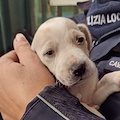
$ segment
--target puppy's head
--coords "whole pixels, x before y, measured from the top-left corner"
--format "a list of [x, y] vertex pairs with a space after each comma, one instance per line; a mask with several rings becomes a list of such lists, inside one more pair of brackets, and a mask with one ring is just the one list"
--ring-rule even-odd
[[91, 46], [91, 36], [89, 32], [87, 27], [83, 24], [76, 25], [73, 21], [67, 18], [59, 17], [55, 18], [53, 18], [47, 21], [40, 26], [35, 35], [33, 41], [32, 45], [32, 49], [37, 53], [43, 63], [55, 76], [62, 84], [67, 86], [71, 86], [77, 83], [81, 83], [81, 82], [86, 80], [89, 76], [93, 74], [94, 68], [94, 64], [90, 61], [88, 57]]

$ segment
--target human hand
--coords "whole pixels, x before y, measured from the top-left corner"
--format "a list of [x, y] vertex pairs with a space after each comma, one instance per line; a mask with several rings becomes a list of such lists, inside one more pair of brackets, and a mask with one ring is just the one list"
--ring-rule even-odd
[[29, 44], [26, 40], [24, 36], [22, 34], [18, 34], [14, 40], [14, 49], [16, 50], [11, 51], [0, 58], [0, 111], [4, 120], [20, 120], [20, 119], [24, 113], [27, 105], [38, 93], [44, 89], [44, 87], [50, 85], [54, 83], [54, 79], [53, 77], [47, 69], [41, 62], [39, 58], [31, 49]]

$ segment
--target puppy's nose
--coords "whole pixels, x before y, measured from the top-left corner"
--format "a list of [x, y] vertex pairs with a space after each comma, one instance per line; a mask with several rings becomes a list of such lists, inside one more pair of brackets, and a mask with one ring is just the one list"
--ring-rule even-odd
[[73, 73], [76, 77], [82, 76], [85, 72], [86, 70], [86, 66], [85, 63], [81, 64], [78, 66], [79, 65], [75, 66], [72, 67]]

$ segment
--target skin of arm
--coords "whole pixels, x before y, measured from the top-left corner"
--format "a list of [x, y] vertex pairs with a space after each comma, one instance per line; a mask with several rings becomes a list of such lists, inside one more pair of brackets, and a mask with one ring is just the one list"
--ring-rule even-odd
[[38, 56], [32, 51], [30, 46], [28, 42], [25, 37], [21, 34], [17, 34], [13, 42], [14, 50], [9, 52], [1, 57], [0, 58], [0, 111], [4, 120], [20, 120], [25, 111], [26, 107], [31, 100], [40, 92], [47, 86], [52, 84], [55, 82], [53, 77], [47, 69], [41, 62]]

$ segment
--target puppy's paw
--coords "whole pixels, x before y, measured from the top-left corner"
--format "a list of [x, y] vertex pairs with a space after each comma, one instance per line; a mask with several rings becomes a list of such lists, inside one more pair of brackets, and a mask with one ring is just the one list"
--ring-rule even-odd
[[114, 91], [115, 92], [119, 92], [120, 90], [120, 71], [117, 71], [110, 73], [106, 75], [107, 80], [110, 86], [112, 86], [112, 88]]

